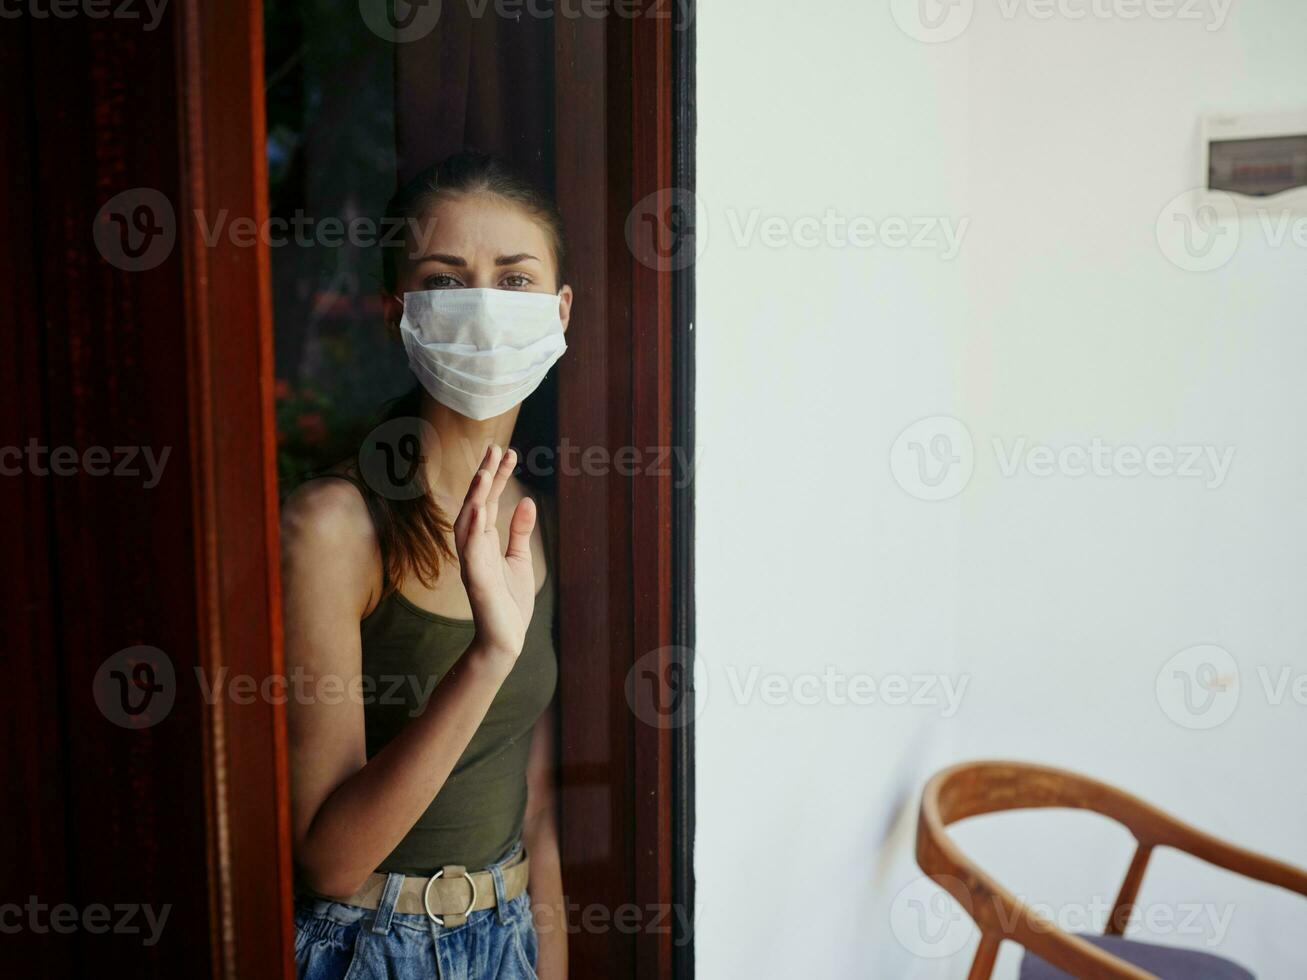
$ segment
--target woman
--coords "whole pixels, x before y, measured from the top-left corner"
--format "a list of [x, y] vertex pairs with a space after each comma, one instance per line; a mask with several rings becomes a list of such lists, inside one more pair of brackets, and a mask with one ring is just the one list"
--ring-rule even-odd
[[425, 171], [397, 192], [388, 211], [391, 227], [403, 226], [403, 247], [384, 250], [384, 306], [387, 325], [401, 336], [419, 387], [353, 460], [298, 488], [283, 509], [283, 589], [287, 663], [297, 684], [289, 711], [293, 838], [298, 881], [295, 954], [300, 978], [505, 978], [566, 976], [566, 934], [553, 793], [554, 587], [551, 509], [513, 476], [517, 454], [507, 449], [521, 403], [562, 353], [573, 291], [563, 283], [564, 238], [555, 206], [492, 158], [464, 153]]

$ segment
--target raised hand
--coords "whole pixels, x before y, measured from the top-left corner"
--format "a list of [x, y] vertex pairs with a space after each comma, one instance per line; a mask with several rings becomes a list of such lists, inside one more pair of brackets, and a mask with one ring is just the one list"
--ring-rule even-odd
[[502, 548], [497, 523], [499, 499], [515, 466], [516, 454], [511, 448], [506, 453], [493, 444], [483, 457], [454, 524], [454, 538], [460, 561], [460, 574], [470, 602], [476, 629], [476, 641], [481, 647], [515, 657], [520, 654], [534, 607], [534, 573], [529, 543], [536, 519], [535, 502], [526, 496], [518, 503], [510, 522], [507, 549]]

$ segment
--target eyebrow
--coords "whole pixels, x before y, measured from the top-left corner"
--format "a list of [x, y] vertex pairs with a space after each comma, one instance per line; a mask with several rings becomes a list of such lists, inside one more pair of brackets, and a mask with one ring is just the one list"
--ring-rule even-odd
[[450, 254], [442, 253], [432, 253], [419, 258], [415, 264], [419, 264], [430, 261], [438, 261], [444, 264], [459, 267], [467, 267], [467, 261], [462, 257]]
[[[418, 264], [429, 261], [437, 261], [447, 265], [466, 268], [468, 264], [467, 260], [460, 256], [444, 253], [433, 253], [421, 257], [417, 260]], [[498, 256], [495, 261], [495, 266], [503, 266], [514, 265], [527, 260], [540, 261], [537, 257], [528, 253], [515, 253], [517, 254]]]

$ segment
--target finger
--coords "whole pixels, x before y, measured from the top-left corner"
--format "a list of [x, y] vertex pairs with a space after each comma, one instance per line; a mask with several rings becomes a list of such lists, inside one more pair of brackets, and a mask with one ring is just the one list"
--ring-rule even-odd
[[533, 498], [525, 497], [517, 505], [510, 522], [509, 539], [505, 557], [530, 562], [530, 537], [536, 521], [536, 506]]
[[456, 536], [456, 543], [459, 559], [459, 574], [467, 582], [473, 556], [476, 552], [482, 537], [479, 526], [484, 519], [482, 515], [482, 509], [473, 504], [469, 503], [465, 511], [465, 518], [466, 526], [461, 536]]
[[488, 510], [487, 518], [491, 525], [497, 525], [498, 511], [500, 497], [513, 471], [516, 460], [516, 454], [514, 450], [508, 448], [504, 453], [495, 472], [490, 488], [488, 498]]
[[471, 480], [463, 502], [464, 509], [474, 499], [479, 487], [479, 478], [482, 473], [491, 468], [491, 455], [497, 447], [491, 445], [484, 453]]
[[464, 540], [469, 532], [468, 527], [473, 509], [484, 505], [493, 471], [488, 467], [496, 447], [488, 447], [479, 467], [474, 474], [454, 525], [456, 544]]
[[476, 495], [478, 507], [487, 508], [486, 520], [492, 527], [496, 519], [496, 508], [490, 495], [493, 488], [494, 480], [502, 462], [502, 451], [499, 446], [492, 444], [480, 470], [481, 476]]
[[477, 507], [482, 507], [486, 505], [494, 473], [499, 463], [499, 447], [491, 446], [471, 482], [469, 487], [468, 502]]

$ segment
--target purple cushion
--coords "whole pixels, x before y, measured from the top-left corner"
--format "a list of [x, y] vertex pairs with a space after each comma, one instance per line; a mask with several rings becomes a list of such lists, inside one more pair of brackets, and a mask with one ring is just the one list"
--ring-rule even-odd
[[[1084, 935], [1080, 937], [1104, 950], [1165, 980], [1255, 980], [1254, 975], [1239, 965], [1210, 953], [1134, 941], [1114, 936]], [[1070, 980], [1072, 976], [1050, 965], [1038, 957], [1028, 952], [1023, 957], [1019, 980]]]

